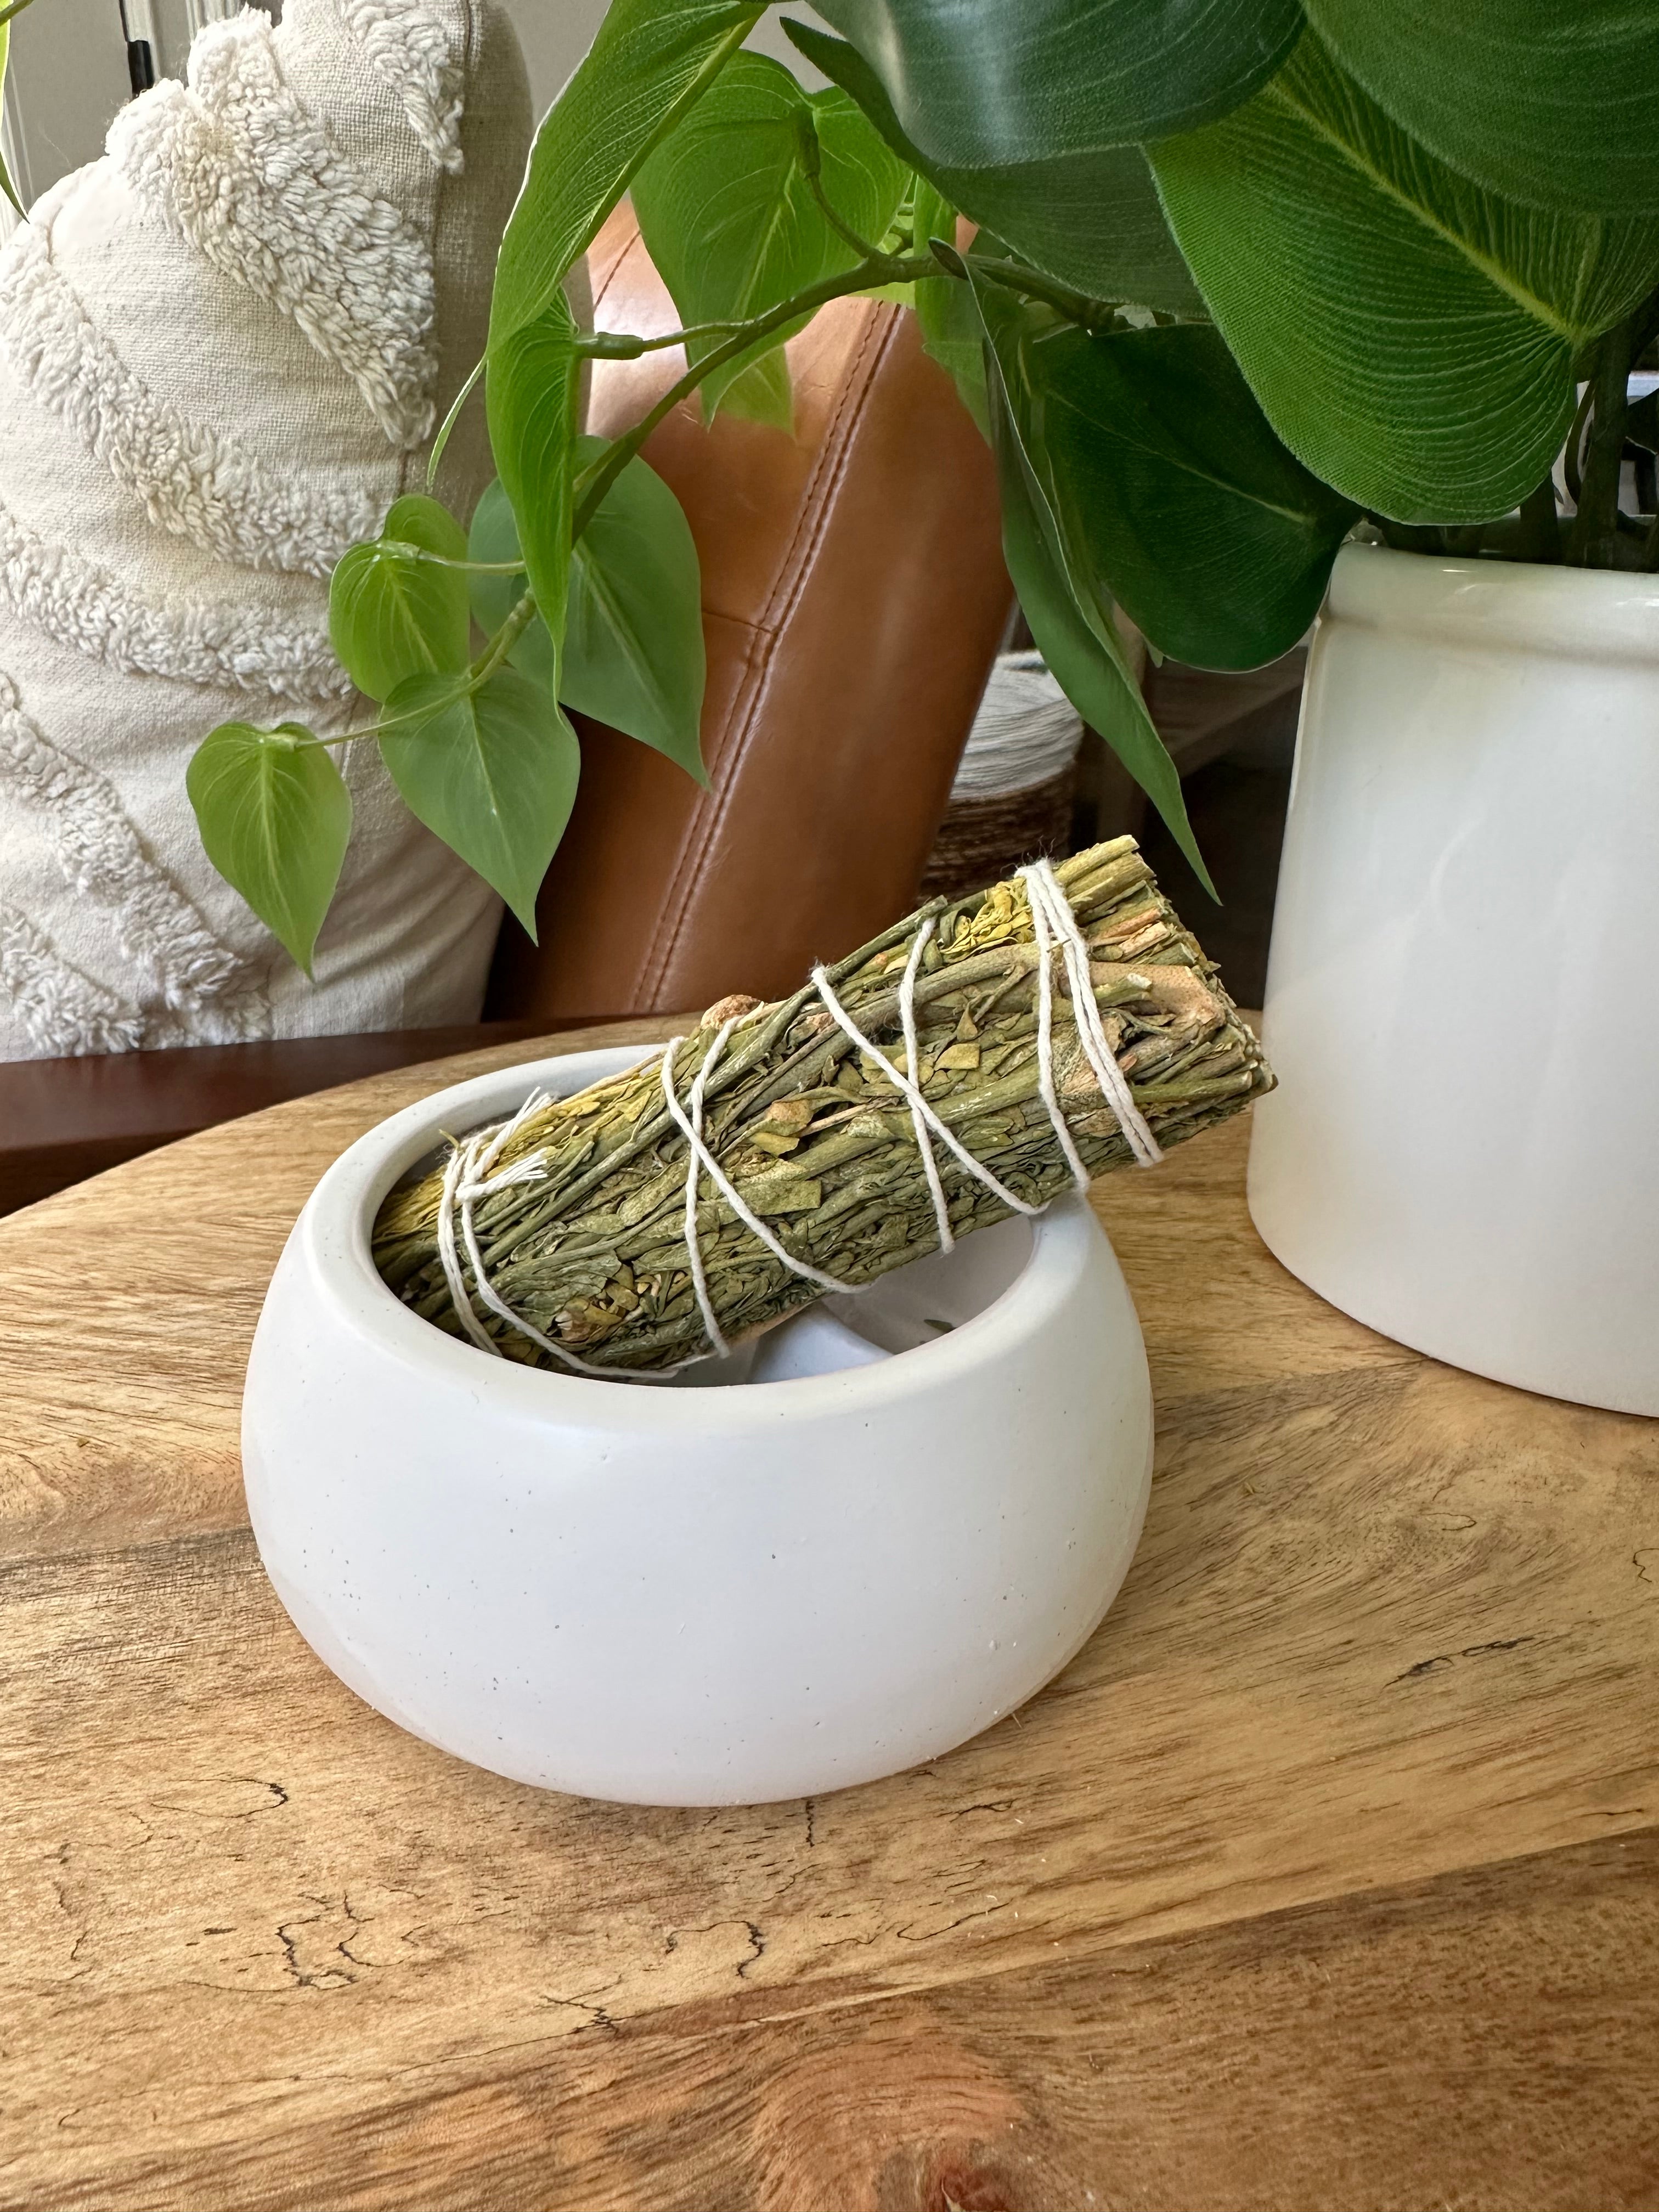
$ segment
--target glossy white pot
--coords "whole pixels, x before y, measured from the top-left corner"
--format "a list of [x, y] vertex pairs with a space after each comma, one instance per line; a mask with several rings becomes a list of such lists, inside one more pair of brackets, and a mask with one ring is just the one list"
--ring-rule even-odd
[[1446, 560], [1354, 546], [1341, 552], [1312, 648], [1274, 923], [1263, 1042], [1281, 1087], [1256, 1109], [1249, 1172], [1249, 1207], [1263, 1239], [1285, 1266], [1330, 1302], [1385, 1334], [1446, 1361], [1530, 1389], [1607, 1407], [1659, 1415], [1659, 578]]
[[244, 1459], [250, 1515], [265, 1567], [299, 1630], [333, 1671], [381, 1712], [434, 1745], [520, 1780], [599, 1797], [662, 1803], [744, 1802], [808, 1795], [883, 1775], [945, 1752], [1029, 1697], [1072, 1656], [1103, 1615], [1127, 1568], [1146, 1511], [1152, 1443], [1150, 1391], [1139, 1324], [1109, 1244], [1080, 1200], [983, 1232], [855, 1299], [836, 1300], [673, 1385], [611, 1384], [500, 1362], [434, 1329], [395, 1301], [372, 1267], [368, 1233], [384, 1194], [439, 1138], [511, 1112], [535, 1084], [566, 1094], [636, 1059], [627, 1051], [573, 1055], [461, 1084], [396, 1115], [349, 1149], [318, 1185], [278, 1264], [252, 1346], [244, 1407]]

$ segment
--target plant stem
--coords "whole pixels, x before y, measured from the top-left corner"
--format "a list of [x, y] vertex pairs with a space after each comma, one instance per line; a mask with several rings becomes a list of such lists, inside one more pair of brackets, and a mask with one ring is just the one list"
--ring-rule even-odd
[[684, 346], [705, 337], [722, 337], [747, 327], [742, 321], [730, 320], [702, 323], [650, 337], [635, 333], [598, 331], [580, 335], [574, 344], [577, 354], [593, 359], [632, 360], [649, 352]]
[[[1081, 327], [1091, 330], [1108, 329], [1118, 320], [1115, 305], [1090, 299], [1030, 269], [973, 254], [958, 258], [974, 274], [1027, 296], [1044, 301]], [[945, 264], [940, 264], [950, 274], [958, 273]]]
[[1553, 475], [1548, 475], [1522, 502], [1520, 510], [1520, 528], [1516, 537], [1515, 557], [1518, 560], [1547, 564], [1559, 562], [1561, 558], [1561, 532]]
[[484, 373], [487, 364], [486, 356], [479, 360], [463, 383], [436, 435], [428, 460], [427, 477], [428, 492], [432, 491], [442, 455], [467, 399]]
[[3, 27], [32, 3], [33, 0], [10, 0], [10, 3], [0, 9], [0, 27]]
[[878, 255], [853, 269], [820, 281], [738, 327], [730, 337], [691, 366], [629, 432], [616, 440], [578, 482], [572, 538], [580, 536], [618, 476], [659, 423], [715, 370], [738, 358], [763, 337], [837, 298], [889, 283], [908, 283], [939, 272], [933, 258], [904, 259]]
[[399, 556], [452, 570], [488, 574], [516, 575], [523, 572], [525, 564], [522, 559], [515, 562], [486, 562], [447, 556], [424, 547], [398, 540], [381, 540], [381, 544], [388, 550], [395, 551]]
[[503, 663], [537, 613], [537, 605], [533, 593], [526, 591], [515, 605], [472, 668], [473, 690], [482, 685]]
[[1633, 317], [1613, 327], [1601, 340], [1589, 394], [1593, 395], [1593, 413], [1577, 514], [1570, 530], [1567, 558], [1572, 564], [1590, 567], [1610, 567], [1617, 564], [1613, 542], [1616, 538]]

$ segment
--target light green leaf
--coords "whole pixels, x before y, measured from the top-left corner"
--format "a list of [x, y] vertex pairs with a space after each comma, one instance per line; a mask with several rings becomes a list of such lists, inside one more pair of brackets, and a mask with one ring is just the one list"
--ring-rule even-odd
[[1087, 725], [1105, 740], [1153, 804], [1212, 897], [1217, 896], [1187, 816], [1179, 775], [1146, 708], [1109, 607], [1076, 589], [1068, 576], [1058, 528], [1030, 463], [1011, 408], [997, 354], [990, 353], [988, 393], [1001, 494], [1004, 554], [1022, 611], [1044, 660]]
[[853, 46], [786, 18], [783, 27], [799, 51], [827, 76], [851, 94], [895, 153], [928, 179], [944, 199], [977, 224], [993, 230], [1030, 264], [1092, 299], [1135, 303], [1182, 315], [1203, 315], [1203, 301], [1169, 229], [1144, 155], [1137, 146], [1113, 146], [1037, 159], [972, 167], [933, 161], [907, 138], [876, 73]]
[[451, 678], [423, 677], [409, 679], [388, 699], [379, 741], [383, 759], [405, 801], [418, 818], [499, 892], [534, 940], [536, 896], [572, 811], [580, 769], [580, 747], [568, 722], [548, 691], [511, 667], [501, 666], [475, 690]]
[[[772, 340], [766, 348], [732, 364], [729, 382], [711, 375], [709, 384], [718, 384], [717, 404], [725, 413], [738, 419], [755, 422], [793, 434], [794, 424], [793, 392], [786, 355], [779, 340]], [[712, 412], [714, 402], [710, 401], [704, 386], [705, 415]]]
[[[568, 707], [614, 726], [666, 755], [701, 783], [708, 782], [699, 744], [705, 677], [700, 564], [689, 524], [673, 491], [636, 455], [620, 473], [574, 547], [561, 694]], [[605, 447], [603, 439], [584, 439], [580, 460], [587, 465]]]
[[[985, 388], [982, 327], [967, 283], [943, 274], [915, 283], [915, 306], [925, 351], [951, 375], [963, 404], [988, 441], [990, 432]], [[924, 252], [934, 238], [952, 245], [956, 237], [956, 210], [927, 179], [917, 176], [913, 198], [915, 240], [918, 252]]]
[[465, 572], [418, 559], [417, 548], [459, 562], [467, 558], [467, 538], [458, 522], [439, 502], [419, 494], [398, 499], [388, 514], [380, 539], [352, 547], [335, 567], [330, 587], [330, 635], [337, 655], [356, 684], [369, 697], [381, 701], [407, 676], [465, 669], [470, 655], [470, 613]]
[[[806, 150], [816, 138], [823, 191], [842, 220], [864, 239], [879, 242], [904, 194], [908, 175], [847, 94], [834, 88], [809, 96], [781, 64], [758, 53], [740, 53], [637, 174], [632, 196], [644, 243], [685, 325], [748, 319], [825, 277], [857, 265], [859, 254], [829, 223], [813, 195], [806, 169]], [[702, 388], [706, 413], [712, 413], [726, 388], [758, 358], [755, 350], [712, 374]], [[712, 350], [720, 340], [706, 337], [690, 348], [694, 361]], [[791, 332], [785, 327], [764, 342], [768, 349], [781, 345]]]
[[765, 8], [739, 0], [612, 0], [590, 49], [540, 126], [497, 263], [491, 313], [491, 347], [545, 313], [568, 270], [592, 240], [651, 150], [693, 106], [763, 15]]
[[562, 292], [557, 290], [536, 321], [516, 328], [490, 349], [486, 389], [490, 439], [499, 477], [512, 504], [531, 587], [556, 648], [562, 631], [570, 562], [574, 455], [580, 397], [580, 362], [574, 349], [576, 326]]
[[880, 76], [904, 132], [932, 161], [966, 167], [1024, 162], [1133, 143], [1194, 127], [1226, 112], [1258, 89], [1281, 64], [1302, 27], [1300, 0], [819, 0], [818, 12], [854, 44]]
[[[493, 564], [522, 559], [516, 520], [504, 488], [497, 478], [486, 488], [474, 515], [470, 540], [470, 557], [476, 562]], [[471, 579], [471, 605], [477, 623], [487, 635], [497, 631], [528, 587], [528, 576], [521, 570], [517, 574], [473, 574]], [[558, 658], [550, 634], [538, 613], [516, 641], [508, 656], [511, 665], [556, 696], [559, 679]]]
[[1638, 0], [1306, 0], [1310, 17], [1343, 64], [1396, 122], [1450, 166], [1499, 193], [1547, 209], [1618, 215], [1659, 209], [1659, 10]]
[[351, 797], [329, 751], [300, 725], [288, 723], [271, 732], [236, 721], [218, 726], [199, 744], [187, 769], [186, 787], [209, 860], [283, 944], [309, 977], [316, 939], [331, 902], [349, 840], [352, 817]]
[[1401, 131], [1309, 34], [1274, 82], [1224, 121], [1148, 149], [1171, 225], [1231, 350], [1279, 434], [1307, 466], [1361, 505], [1406, 522], [1471, 523], [1504, 514], [1540, 481], [1558, 451], [1572, 414], [1574, 358], [1588, 341], [1621, 319], [1659, 278], [1659, 224], [1538, 213], [1502, 200], [1455, 174]]
[[[19, 198], [4, 161], [0, 158], [0, 191], [20, 216], [27, 218], [27, 212]], [[8, 21], [0, 25], [0, 92], [3, 92], [9, 55], [10, 25]]]
[[1337, 550], [1358, 511], [1302, 466], [1273, 434], [1215, 329], [1191, 325], [1094, 335], [983, 281], [975, 288], [1022, 449], [1042, 495], [1073, 589], [1104, 609], [1115, 600], [1157, 647], [1187, 662], [1213, 668], [1252, 668], [1279, 656], [1300, 640], [1321, 605]]
[[[701, 782], [707, 782], [698, 734], [706, 673], [699, 562], [689, 526], [674, 493], [637, 455], [614, 483], [574, 548], [559, 696], [565, 706], [611, 726], [662, 752]], [[510, 506], [496, 483], [482, 498], [473, 526], [473, 558], [493, 562], [515, 559], [519, 550]], [[473, 600], [484, 627], [496, 628], [523, 589], [523, 578], [477, 575]], [[514, 649], [514, 664], [545, 685], [554, 683], [552, 646], [538, 617]], [[605, 450], [605, 441], [589, 436], [580, 442], [578, 465], [587, 466]]]

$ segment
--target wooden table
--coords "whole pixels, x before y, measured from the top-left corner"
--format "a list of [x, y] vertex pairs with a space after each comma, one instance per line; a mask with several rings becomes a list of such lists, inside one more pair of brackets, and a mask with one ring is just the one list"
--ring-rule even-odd
[[556, 2208], [700, 2212], [1085, 2212], [1085, 2209], [1604, 2212], [1659, 2202], [1659, 1426], [1533, 1398], [1438, 1367], [1347, 1322], [1279, 1271], [1252, 1236], [1241, 1195], [1246, 1131], [1238, 1123], [1100, 1195], [1146, 1324], [1162, 1441], [1146, 1535], [1122, 1596], [1081, 1658], [1033, 1704], [957, 1753], [878, 1786], [757, 1810], [646, 1812], [546, 1796], [477, 1772], [398, 1733], [325, 1674], [288, 1623], [263, 1576], [243, 1515], [236, 1427], [245, 1349], [283, 1236], [323, 1166], [380, 1115], [520, 1046], [297, 1101], [155, 1153], [0, 1224], [4, 2006], [0, 2022], [0, 2203], [9, 2206]]

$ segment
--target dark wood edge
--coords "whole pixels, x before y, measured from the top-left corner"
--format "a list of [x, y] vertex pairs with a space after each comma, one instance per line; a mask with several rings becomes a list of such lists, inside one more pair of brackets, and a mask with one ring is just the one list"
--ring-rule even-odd
[[292, 1039], [63, 1060], [0, 1062], [0, 1215], [161, 1146], [279, 1103], [428, 1060], [595, 1024], [542, 1017], [412, 1030]]

